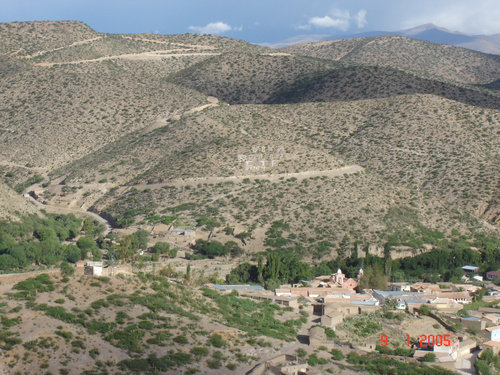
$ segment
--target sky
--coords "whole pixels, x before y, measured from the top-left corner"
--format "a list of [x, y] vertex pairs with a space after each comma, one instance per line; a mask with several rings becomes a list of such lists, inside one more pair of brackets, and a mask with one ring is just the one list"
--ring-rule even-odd
[[152, 32], [166, 34], [191, 32], [216, 34], [244, 40], [254, 43], [275, 42], [292, 38], [349, 35], [371, 31], [395, 31], [429, 23], [455, 31], [471, 34], [500, 34], [500, 0], [273, 0], [0, 0], [0, 22], [43, 20], [81, 20], [99, 32], [116, 33], [137, 33]]

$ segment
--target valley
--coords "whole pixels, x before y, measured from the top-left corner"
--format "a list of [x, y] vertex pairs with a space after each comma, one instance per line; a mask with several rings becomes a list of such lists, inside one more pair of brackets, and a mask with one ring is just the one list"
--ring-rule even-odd
[[[77, 21], [0, 22], [0, 272], [0, 373], [87, 374], [265, 374], [270, 367], [282, 373], [303, 369], [308, 374], [472, 374], [475, 362], [494, 370], [498, 355], [489, 357], [488, 334], [499, 322], [487, 314], [499, 314], [499, 280], [494, 274], [500, 267], [500, 123], [500, 56], [393, 35], [301, 44], [273, 49], [225, 37], [203, 34], [106, 34]], [[405, 334], [448, 335], [461, 344], [450, 351], [450, 359], [435, 349], [430, 357], [417, 341], [405, 343]], [[395, 338], [387, 348], [380, 345], [383, 333]]]

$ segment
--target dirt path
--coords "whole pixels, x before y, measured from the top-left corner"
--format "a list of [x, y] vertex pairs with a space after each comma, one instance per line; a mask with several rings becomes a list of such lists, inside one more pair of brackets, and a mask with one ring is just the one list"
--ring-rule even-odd
[[272, 173], [265, 174], [232, 176], [224, 177], [219, 177], [215, 176], [207, 177], [189, 178], [172, 180], [171, 182], [152, 184], [141, 184], [129, 186], [140, 190], [161, 188], [164, 186], [181, 186], [196, 183], [211, 183], [230, 182], [228, 181], [239, 183], [248, 178], [249, 180], [264, 179], [274, 182], [278, 182], [281, 178], [296, 178], [299, 180], [312, 177], [322, 177], [320, 176], [333, 177], [340, 176], [348, 174], [352, 174], [363, 171], [363, 167], [356, 165], [352, 165], [344, 167], [330, 170], [316, 171], [308, 171], [293, 173], [272, 174]]
[[0, 161], [0, 166], [8, 166], [16, 168], [26, 169], [32, 171], [38, 171], [42, 173], [46, 173], [48, 170], [48, 168], [46, 167], [27, 167], [23, 165], [11, 162], [5, 161]]
[[217, 48], [213, 46], [197, 45], [178, 43], [152, 39], [146, 38], [127, 36], [122, 36], [124, 35], [120, 36], [125, 39], [127, 39], [139, 41], [149, 42], [167, 45], [175, 45], [187, 48], [194, 49], [208, 49], [213, 50]]
[[208, 103], [197, 107], [192, 108], [184, 113], [172, 115], [168, 118], [162, 117], [157, 118], [153, 123], [146, 127], [141, 130], [141, 134], [146, 134], [156, 129], [167, 125], [168, 120], [172, 120], [176, 121], [181, 119], [183, 116], [193, 114], [201, 111], [207, 108], [219, 106], [219, 100], [216, 98], [211, 96], [207, 96]]
[[64, 46], [49, 50], [45, 50], [39, 51], [31, 55], [22, 56], [18, 56], [18, 58], [23, 59], [29, 59], [40, 56], [47, 53], [53, 52], [64, 49], [69, 48], [76, 46], [90, 43], [94, 41], [104, 38], [101, 36], [76, 42], [75, 42], [69, 45]]
[[35, 63], [36, 66], [49, 67], [61, 65], [71, 65], [85, 63], [90, 63], [116, 59], [143, 60], [160, 60], [164, 58], [180, 57], [191, 56], [211, 56], [220, 55], [220, 53], [202, 52], [180, 53], [171, 53], [178, 51], [184, 51], [184, 49], [177, 49], [173, 50], [162, 50], [154, 51], [132, 54], [125, 54], [110, 56], [106, 56], [98, 58], [92, 59], [71, 61], [65, 62], [47, 62]]

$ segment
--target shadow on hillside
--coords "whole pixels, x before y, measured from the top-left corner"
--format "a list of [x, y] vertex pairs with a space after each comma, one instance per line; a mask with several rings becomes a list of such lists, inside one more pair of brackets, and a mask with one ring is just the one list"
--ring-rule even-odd
[[[302, 75], [291, 84], [279, 88], [264, 99], [260, 95], [251, 96], [256, 87], [263, 87], [269, 83], [256, 81], [240, 83], [236, 85], [228, 81], [233, 74], [228, 74], [227, 78], [207, 85], [203, 82], [189, 80], [185, 82], [179, 81], [174, 82], [195, 89], [207, 95], [215, 96], [222, 101], [232, 104], [281, 104], [296, 103], [349, 101], [386, 98], [402, 95], [421, 94], [430, 94], [467, 104], [490, 109], [500, 109], [500, 98], [491, 93], [481, 91], [472, 86], [462, 86], [429, 78], [423, 78], [410, 73], [386, 67], [366, 66], [351, 66], [320, 72], [316, 71]], [[477, 85], [482, 88], [496, 89], [499, 85], [498, 80], [486, 85]]]
[[[281, 90], [267, 100], [265, 104], [285, 104], [290, 103], [347, 101], [386, 98], [400, 95], [423, 94], [430, 94], [467, 104], [490, 109], [500, 109], [500, 97], [473, 89], [435, 80], [422, 78], [408, 73], [389, 68], [367, 67], [351, 67], [343, 69], [338, 69], [324, 74], [307, 77], [297, 81], [290, 86]], [[498, 86], [498, 80], [489, 85]]]

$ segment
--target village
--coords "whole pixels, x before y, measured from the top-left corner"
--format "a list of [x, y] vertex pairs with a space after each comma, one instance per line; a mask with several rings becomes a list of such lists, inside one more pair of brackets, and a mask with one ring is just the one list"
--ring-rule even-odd
[[[473, 362], [484, 351], [489, 349], [495, 354], [500, 353], [500, 307], [480, 307], [461, 313], [465, 306], [479, 300], [486, 302], [500, 301], [500, 288], [490, 281], [500, 276], [500, 271], [491, 271], [486, 274], [487, 282], [480, 286], [481, 275], [477, 275], [478, 268], [473, 266], [464, 266], [464, 283], [390, 283], [385, 290], [369, 289], [357, 292], [358, 282], [364, 271], [360, 269], [357, 279], [347, 278], [340, 269], [336, 273], [291, 285], [283, 285], [273, 292], [256, 285], [209, 285], [210, 288], [226, 293], [237, 291], [239, 295], [270, 302], [291, 308], [297, 311], [304, 310], [311, 314], [312, 321], [307, 333], [306, 344], [313, 350], [324, 348], [332, 349], [346, 347], [345, 343], [337, 342], [338, 334], [346, 320], [353, 317], [367, 315], [386, 309], [405, 314], [420, 321], [414, 338], [408, 335], [408, 348], [413, 349], [413, 356], [407, 360], [419, 360], [425, 362], [432, 358], [432, 364], [454, 371], [466, 374], [475, 373]], [[296, 356], [289, 354], [279, 356], [257, 366], [251, 374], [320, 374]], [[383, 352], [383, 348], [388, 346], [389, 337], [385, 335], [384, 326], [381, 331], [369, 336], [361, 343], [355, 344], [351, 341], [347, 347], [364, 352]], [[433, 323], [433, 328], [427, 330], [423, 317]], [[330, 330], [337, 332], [336, 338], [327, 337]], [[487, 294], [480, 296], [486, 288]]]
[[[384, 353], [384, 349], [393, 346], [394, 337], [388, 334], [384, 326], [376, 332], [360, 339], [345, 327], [350, 320], [364, 317], [373, 318], [380, 314], [404, 316], [411, 327], [406, 334], [400, 333], [395, 347], [411, 348], [411, 357], [404, 357], [404, 361], [417, 361], [427, 363], [464, 374], [475, 373], [474, 362], [484, 350], [490, 350], [495, 354], [500, 354], [500, 287], [492, 282], [500, 277], [500, 270], [487, 272], [481, 276], [479, 267], [468, 265], [461, 267], [463, 273], [461, 283], [391, 282], [383, 289], [360, 289], [359, 283], [364, 274], [361, 268], [355, 278], [348, 278], [340, 268], [335, 273], [280, 286], [274, 290], [267, 290], [261, 285], [204, 284], [209, 288], [222, 293], [237, 293], [242, 297], [276, 304], [298, 313], [305, 310], [310, 318], [299, 341], [314, 352], [321, 348], [351, 350], [368, 353], [373, 352]], [[151, 238], [153, 242], [166, 241], [180, 250], [174, 259], [165, 259], [158, 263], [157, 271], [168, 261], [181, 270], [186, 267], [185, 254], [195, 241], [195, 230], [159, 224], [152, 227]], [[318, 370], [313, 368], [293, 352], [278, 355], [259, 364], [249, 373], [254, 375], [271, 374], [319, 374]], [[130, 264], [112, 264], [99, 261], [79, 261], [76, 265], [77, 272], [91, 276], [111, 276], [137, 272]], [[155, 263], [144, 268], [139, 272], [155, 272]], [[467, 308], [478, 301], [484, 302], [473, 309]], [[202, 260], [187, 262], [194, 265]], [[148, 256], [143, 250], [140, 255]], [[214, 259], [210, 262], [222, 262]]]

